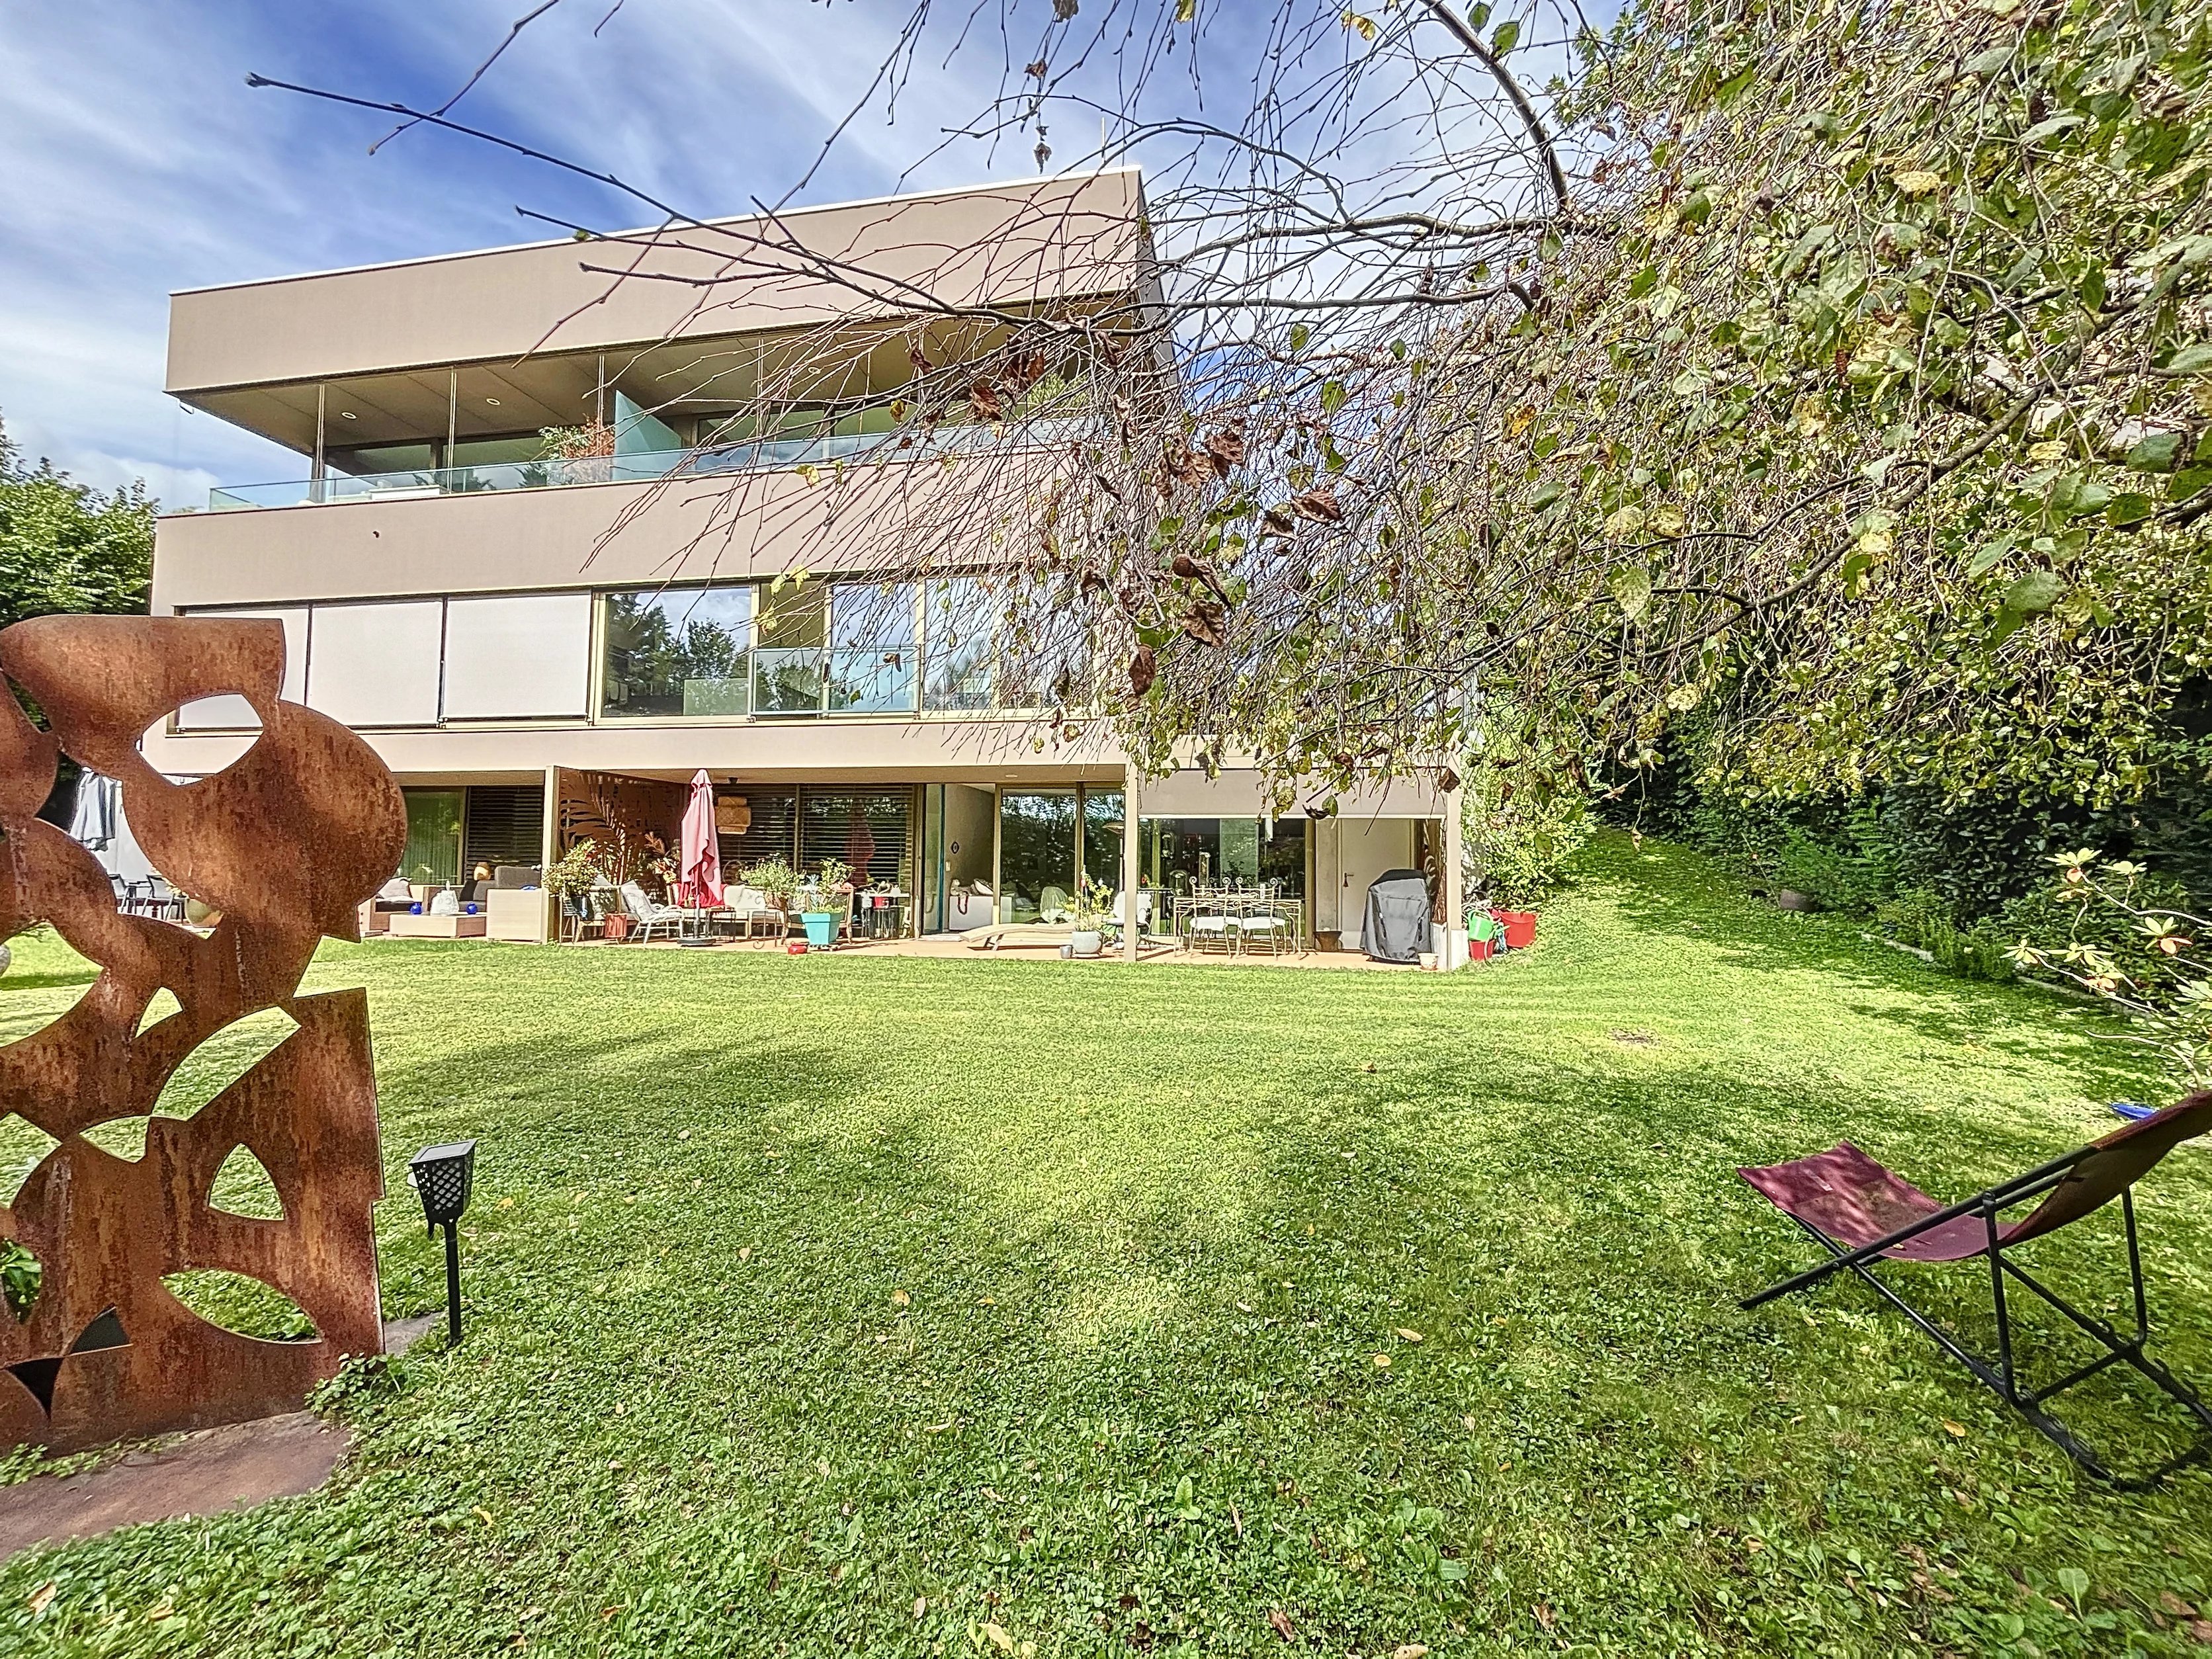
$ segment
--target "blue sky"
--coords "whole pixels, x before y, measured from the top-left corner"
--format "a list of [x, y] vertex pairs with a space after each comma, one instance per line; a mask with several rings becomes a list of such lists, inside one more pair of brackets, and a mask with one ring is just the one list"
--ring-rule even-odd
[[[198, 504], [210, 486], [301, 477], [301, 458], [176, 404], [161, 393], [168, 293], [179, 289], [538, 240], [558, 232], [516, 216], [517, 205], [606, 229], [650, 222], [653, 214], [617, 192], [457, 136], [420, 126], [370, 155], [392, 119], [245, 83], [249, 71], [372, 98], [431, 106], [452, 94], [534, 0], [0, 0], [0, 416], [20, 447], [102, 487], [142, 477], [167, 504]], [[531, 26], [455, 112], [455, 118], [614, 173], [687, 211], [710, 217], [782, 198], [815, 162], [824, 138], [871, 84], [914, 0], [565, 0]], [[1036, 173], [1029, 135], [990, 149], [969, 140], [940, 150], [942, 131], [969, 123], [995, 90], [1002, 63], [1018, 82], [1049, 7], [1027, 0], [1015, 14], [1028, 38], [1000, 40], [991, 5], [948, 65], [947, 50], [969, 6], [941, 7], [937, 34], [915, 62], [890, 126], [879, 100], [852, 125], [795, 201], [819, 203]], [[1194, 98], [1184, 63], [1163, 70], [1152, 107], [1235, 118], [1276, 9], [1253, 0], [1212, 0], [1204, 7], [1207, 99]], [[1319, 54], [1296, 78], [1361, 50], [1331, 4], [1300, 7]], [[1078, 163], [1091, 113], [1054, 113], [1056, 166]], [[1066, 37], [1124, 39], [1115, 7], [1091, 5]], [[1102, 47], [1085, 71], [1103, 100], [1127, 66]], [[1433, 27], [1423, 32], [1423, 53], [1450, 51]]]
[[[386, 99], [434, 104], [456, 89], [531, 0], [102, 0], [0, 4], [0, 58], [9, 81], [0, 120], [0, 416], [19, 446], [103, 487], [141, 476], [169, 502], [199, 501], [210, 483], [289, 478], [299, 458], [176, 404], [161, 393], [168, 292], [177, 289], [527, 240], [554, 234], [516, 217], [516, 204], [601, 226], [629, 227], [652, 216], [610, 191], [426, 128], [368, 155], [391, 122], [244, 83], [247, 71]], [[876, 69], [896, 7], [807, 0], [628, 0], [592, 39], [612, 0], [569, 0], [532, 26], [454, 115], [576, 157], [700, 214], [732, 213], [788, 189]], [[940, 123], [972, 113], [979, 88], [926, 73], [890, 131], [879, 113], [857, 124], [799, 200], [831, 201], [890, 191]], [[1018, 146], [991, 158], [972, 146], [918, 173], [918, 186], [1036, 171]]]

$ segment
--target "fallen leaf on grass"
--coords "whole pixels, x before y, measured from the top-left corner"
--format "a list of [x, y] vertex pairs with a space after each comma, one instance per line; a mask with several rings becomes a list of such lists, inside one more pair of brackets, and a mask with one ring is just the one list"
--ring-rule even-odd
[[1967, 1432], [1964, 1425], [1955, 1421], [1946, 1420], [1943, 1425], [1944, 1430], [1954, 1437], [1963, 1437]]
[[1421, 1332], [1406, 1328], [1396, 1328], [1395, 1334], [1402, 1340], [1409, 1343], [1418, 1344], [1424, 1340]]
[[1389, 1354], [1379, 1352], [1373, 1355], [1373, 1363], [1377, 1369], [1388, 1370], [1391, 1366], [1392, 1361]]
[[1012, 1652], [1014, 1646], [1013, 1639], [1009, 1632], [997, 1624], [987, 1622], [982, 1626], [982, 1634], [1002, 1651]]
[[904, 1289], [895, 1289], [891, 1294], [890, 1299], [893, 1304], [899, 1307], [905, 1307], [910, 1305], [910, 1296]]
[[2169, 1589], [2160, 1591], [2159, 1597], [2160, 1605], [2167, 1613], [2176, 1617], [2185, 1619], [2194, 1618], [2197, 1609]]
[[751, 1253], [750, 1246], [740, 1247], [738, 1253], [738, 1258], [740, 1261], [749, 1261]]
[[926, 1598], [918, 1596], [914, 1603], [913, 1616], [918, 1620], [923, 1617], [927, 1611], [927, 1603]]
[[34, 1616], [42, 1613], [58, 1593], [58, 1583], [54, 1581], [49, 1580], [34, 1590], [27, 1599], [27, 1607]]
[[1285, 1612], [1279, 1608], [1270, 1610], [1267, 1615], [1267, 1624], [1282, 1640], [1290, 1641], [1296, 1639], [1296, 1632], [1291, 1621]]
[[1540, 1601], [1534, 1604], [1534, 1612], [1537, 1621], [1542, 1629], [1548, 1632], [1554, 1628], [1556, 1622], [1556, 1613], [1548, 1603]]
[[512, 1196], [504, 1196], [498, 1200], [497, 1207], [502, 1209], [510, 1209], [514, 1207], [515, 1200]]
[[2212, 1621], [2200, 1619], [2190, 1624], [2187, 1627], [2192, 1638], [2201, 1644], [2212, 1644]]
[[1406, 1644], [1395, 1650], [1392, 1659], [1425, 1659], [1431, 1650], [1425, 1644]]

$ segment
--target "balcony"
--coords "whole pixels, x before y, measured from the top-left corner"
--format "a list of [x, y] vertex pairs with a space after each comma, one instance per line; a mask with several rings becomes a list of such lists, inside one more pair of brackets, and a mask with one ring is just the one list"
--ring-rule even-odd
[[548, 459], [349, 476], [331, 474], [321, 479], [234, 486], [211, 489], [208, 511], [218, 512], [448, 496], [810, 468], [881, 454], [908, 459], [974, 453], [1002, 444], [1022, 448], [1046, 447], [1076, 440], [1094, 428], [1091, 420], [1068, 418], [1030, 421], [1016, 426], [968, 425], [940, 427], [924, 435], [912, 430], [761, 440], [717, 447], [663, 450], [568, 460]]

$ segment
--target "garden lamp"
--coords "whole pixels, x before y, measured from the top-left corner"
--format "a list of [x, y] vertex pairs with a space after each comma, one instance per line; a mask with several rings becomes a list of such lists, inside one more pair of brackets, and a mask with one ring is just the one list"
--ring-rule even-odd
[[448, 1293], [448, 1346], [458, 1344], [461, 1334], [459, 1266], [456, 1225], [470, 1201], [477, 1142], [470, 1140], [423, 1149], [409, 1160], [409, 1180], [422, 1199], [428, 1231], [434, 1235], [441, 1225], [445, 1232]]

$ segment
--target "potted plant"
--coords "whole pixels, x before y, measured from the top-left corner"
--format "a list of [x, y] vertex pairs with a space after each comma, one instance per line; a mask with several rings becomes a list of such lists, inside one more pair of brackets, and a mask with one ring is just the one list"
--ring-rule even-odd
[[1105, 924], [1112, 919], [1111, 895], [1103, 885], [1086, 877], [1079, 880], [1070, 903], [1073, 924], [1071, 954], [1076, 957], [1096, 957], [1101, 954]]
[[788, 861], [780, 857], [770, 857], [740, 870], [739, 878], [741, 884], [758, 890], [769, 908], [788, 914], [799, 884], [796, 874]]
[[580, 939], [584, 925], [590, 920], [590, 893], [604, 878], [598, 861], [596, 844], [591, 839], [581, 839], [546, 867], [541, 878], [544, 888], [554, 896], [563, 922], [574, 921], [576, 938]]
[[829, 908], [833, 904], [848, 905], [852, 890], [851, 866], [840, 859], [825, 859], [815, 880], [808, 884], [802, 896], [802, 921], [806, 931], [810, 949], [830, 948], [841, 916], [839, 909]]

